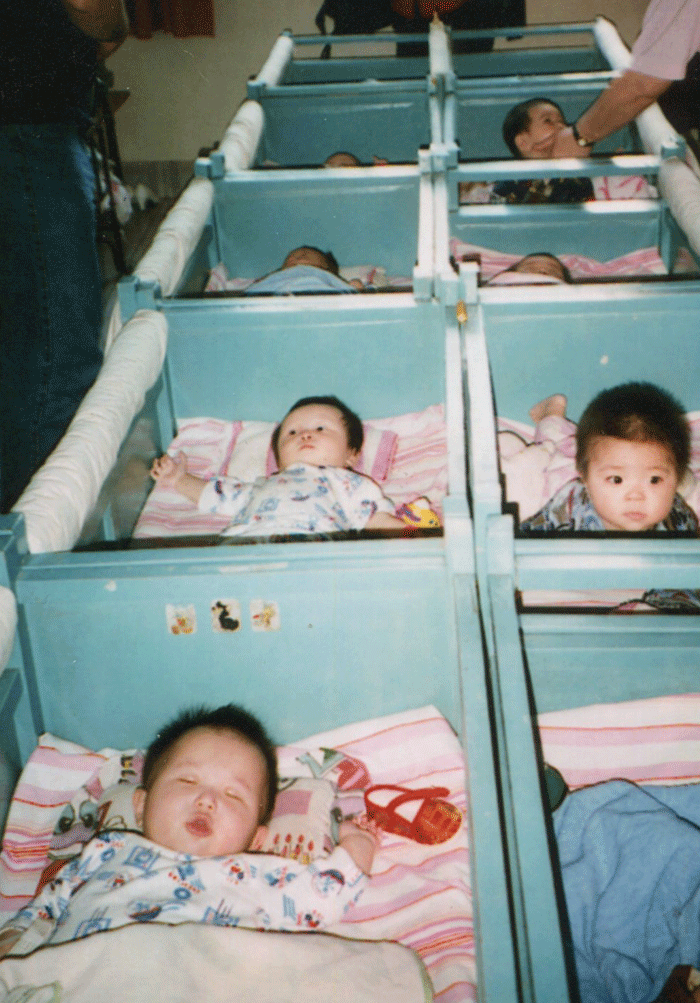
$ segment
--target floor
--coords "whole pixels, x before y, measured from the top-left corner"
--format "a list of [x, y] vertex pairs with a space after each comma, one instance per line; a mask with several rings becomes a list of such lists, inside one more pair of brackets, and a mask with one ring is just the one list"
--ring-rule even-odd
[[[125, 274], [130, 274], [148, 249], [159, 227], [192, 176], [192, 165], [178, 162], [155, 162], [151, 164], [137, 163], [124, 165], [124, 182], [133, 193], [139, 185], [145, 186], [154, 200], [141, 209], [135, 204], [130, 219], [121, 227], [122, 243], [125, 265]], [[98, 249], [103, 281], [103, 303], [106, 308], [114, 295], [116, 283], [121, 276], [112, 250], [113, 238], [110, 230], [103, 220], [98, 239]]]

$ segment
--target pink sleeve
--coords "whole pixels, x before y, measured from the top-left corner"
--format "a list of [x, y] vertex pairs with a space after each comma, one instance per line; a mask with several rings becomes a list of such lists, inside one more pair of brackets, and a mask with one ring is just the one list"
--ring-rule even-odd
[[681, 79], [685, 76], [687, 63], [700, 48], [700, 0], [651, 0], [645, 15], [641, 32], [632, 49], [631, 69], [647, 75], [669, 80]]

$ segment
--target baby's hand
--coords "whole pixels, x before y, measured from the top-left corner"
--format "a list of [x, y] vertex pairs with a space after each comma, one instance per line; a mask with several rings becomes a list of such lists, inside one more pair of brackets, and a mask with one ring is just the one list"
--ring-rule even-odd
[[366, 874], [370, 875], [374, 854], [378, 844], [378, 839], [372, 832], [358, 826], [350, 820], [346, 820], [341, 823], [339, 831], [339, 845], [345, 849], [359, 868]]
[[167, 453], [155, 460], [152, 465], [150, 472], [151, 477], [163, 487], [175, 487], [186, 472], [186, 458], [184, 452], [178, 452], [175, 457], [171, 456]]

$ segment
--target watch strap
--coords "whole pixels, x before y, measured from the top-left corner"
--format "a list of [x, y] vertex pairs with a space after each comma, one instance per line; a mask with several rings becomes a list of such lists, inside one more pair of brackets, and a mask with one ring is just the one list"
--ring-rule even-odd
[[588, 140], [581, 136], [578, 130], [576, 122], [573, 122], [571, 126], [572, 132], [574, 139], [579, 146], [583, 148], [594, 146], [593, 142]]

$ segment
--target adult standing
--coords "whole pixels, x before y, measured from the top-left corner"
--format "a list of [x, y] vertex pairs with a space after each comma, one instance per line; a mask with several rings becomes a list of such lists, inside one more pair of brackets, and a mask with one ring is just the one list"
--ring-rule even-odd
[[700, 49], [700, 0], [651, 0], [644, 18], [641, 32], [633, 47], [630, 66], [608, 86], [591, 106], [570, 126], [560, 132], [556, 140], [553, 153], [555, 157], [588, 156], [595, 144], [627, 124], [669, 90], [674, 82], [685, 79], [687, 65]]
[[0, 0], [0, 511], [6, 513], [64, 433], [86, 391], [94, 381], [101, 364], [99, 341], [102, 313], [101, 277], [96, 243], [95, 184], [84, 135], [91, 122], [93, 88], [99, 61], [118, 48], [129, 30], [122, 0]]
[[[426, 33], [435, 12], [445, 24], [456, 30], [469, 30], [516, 26], [525, 24], [525, 0], [390, 0], [393, 12], [392, 27], [397, 34]], [[456, 40], [452, 42], [452, 51], [456, 54], [490, 51], [493, 47], [493, 38]], [[414, 56], [427, 55], [428, 46], [421, 42], [397, 42], [396, 52], [400, 56]]]

